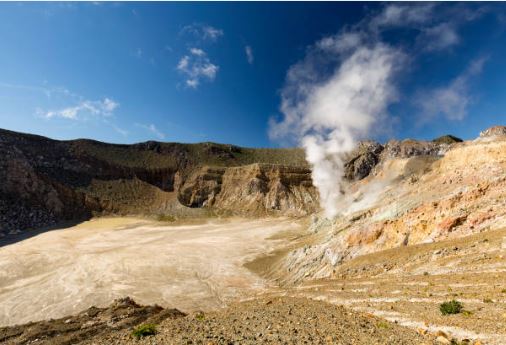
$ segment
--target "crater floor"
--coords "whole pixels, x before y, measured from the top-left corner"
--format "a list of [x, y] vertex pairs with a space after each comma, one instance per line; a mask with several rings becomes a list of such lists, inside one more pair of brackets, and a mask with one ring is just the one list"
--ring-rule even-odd
[[143, 304], [157, 304], [186, 311], [217, 309], [229, 301], [246, 296], [250, 297], [265, 290], [268, 286], [267, 282], [244, 267], [244, 263], [258, 256], [281, 248], [287, 244], [286, 235], [301, 231], [301, 226], [293, 220], [279, 219], [246, 220], [242, 219], [208, 221], [200, 224], [188, 224], [178, 225], [133, 218], [99, 218], [68, 228], [46, 232], [20, 242], [0, 247], [0, 325], [4, 326], [64, 316], [74, 314], [92, 306], [106, 306], [117, 298], [128, 296]]

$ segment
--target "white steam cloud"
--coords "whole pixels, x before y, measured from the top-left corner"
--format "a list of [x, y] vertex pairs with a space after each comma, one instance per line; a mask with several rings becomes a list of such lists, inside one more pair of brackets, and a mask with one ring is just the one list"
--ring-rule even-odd
[[[359, 138], [368, 134], [373, 126], [385, 116], [387, 106], [396, 99], [396, 93], [392, 83], [392, 78], [397, 68], [403, 61], [403, 53], [389, 46], [378, 42], [371, 44], [358, 44], [362, 39], [356, 32], [323, 39], [310, 48], [304, 60], [291, 68], [288, 73], [287, 82], [283, 91], [281, 110], [285, 117], [280, 123], [271, 123], [271, 137], [282, 137], [288, 134], [295, 134], [306, 151], [306, 158], [313, 168], [312, 175], [314, 185], [319, 189], [321, 204], [327, 217], [332, 218], [338, 214], [337, 204], [341, 196], [340, 185], [344, 170], [343, 154], [354, 149]], [[330, 77], [324, 78], [319, 72], [330, 68]]]
[[[281, 111], [284, 117], [278, 122], [271, 119], [269, 135], [272, 139], [293, 138], [305, 148], [306, 158], [311, 165], [313, 182], [319, 191], [321, 205], [327, 217], [332, 218], [340, 212], [338, 204], [342, 197], [341, 183], [344, 172], [344, 155], [355, 148], [359, 140], [369, 136], [379, 128], [384, 128], [389, 119], [387, 112], [390, 105], [398, 99], [395, 82], [397, 72], [407, 66], [407, 55], [411, 60], [418, 54], [426, 54], [431, 51], [448, 49], [461, 42], [456, 29], [480, 16], [469, 17], [467, 8], [460, 6], [441, 6], [437, 4], [389, 4], [376, 13], [371, 13], [355, 25], [346, 27], [338, 34], [322, 38], [307, 49], [305, 57], [288, 70], [285, 83], [281, 93]], [[401, 42], [402, 49], [387, 43], [381, 37], [385, 30], [407, 30], [412, 34], [414, 29], [419, 33], [412, 36], [412, 43]], [[441, 99], [458, 102], [466, 89], [468, 76], [453, 81], [450, 90], [435, 90]], [[450, 112], [437, 101], [436, 109], [426, 109], [429, 113]], [[433, 35], [440, 36], [437, 42]], [[420, 44], [426, 47], [420, 50]]]

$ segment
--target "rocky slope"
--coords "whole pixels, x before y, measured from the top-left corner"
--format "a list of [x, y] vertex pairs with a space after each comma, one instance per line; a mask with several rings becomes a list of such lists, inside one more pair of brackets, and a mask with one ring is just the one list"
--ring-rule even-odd
[[[506, 268], [504, 239], [506, 235], [506, 228], [496, 230], [492, 230], [460, 238], [454, 238], [437, 242], [397, 247], [392, 249], [359, 256], [335, 267], [335, 272], [330, 279], [310, 280], [286, 289], [279, 289], [283, 295], [316, 299], [344, 306], [358, 311], [370, 313], [413, 329], [422, 334], [442, 335], [438, 344], [448, 344], [454, 339], [453, 344], [476, 344], [499, 345], [506, 344]], [[464, 312], [453, 315], [442, 315], [439, 309], [440, 303], [457, 299], [463, 306]]]
[[375, 166], [367, 177], [344, 186], [346, 193], [341, 201], [342, 214], [332, 220], [314, 217], [310, 230], [314, 233], [305, 246], [290, 253], [276, 270], [289, 274], [284, 278], [294, 282], [309, 278], [333, 277], [337, 267], [355, 257], [388, 249], [461, 237], [506, 226], [506, 136], [498, 136], [495, 129], [492, 136], [483, 135], [477, 140], [442, 146], [437, 144], [420, 146], [419, 142], [389, 142], [380, 154], [379, 164]]
[[[0, 329], [0, 340], [8, 344], [24, 344], [28, 341], [32, 344], [98, 344], [224, 344], [347, 344], [431, 344], [434, 337], [419, 335], [414, 331], [368, 314], [355, 312], [325, 303], [305, 299], [287, 298], [272, 298], [234, 304], [229, 310], [208, 313], [198, 312], [187, 316], [175, 310], [165, 310], [159, 307], [142, 307], [127, 299], [116, 301], [111, 307], [103, 309], [92, 308], [78, 315], [56, 320]], [[133, 326], [140, 324], [144, 320], [143, 324], [150, 323], [156, 326], [156, 334], [139, 339], [135, 339], [132, 334]]]

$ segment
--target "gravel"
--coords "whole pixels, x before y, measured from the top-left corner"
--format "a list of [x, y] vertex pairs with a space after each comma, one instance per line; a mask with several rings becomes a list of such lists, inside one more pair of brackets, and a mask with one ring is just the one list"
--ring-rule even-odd
[[206, 313], [194, 313], [181, 318], [163, 320], [157, 327], [157, 334], [137, 340], [131, 336], [131, 330], [121, 330], [87, 340], [85, 344], [93, 345], [132, 344], [217, 344], [364, 344], [431, 344], [432, 340], [412, 330], [367, 314], [363, 314], [323, 302], [300, 298], [281, 297], [273, 299], [260, 299], [234, 304], [221, 311]]

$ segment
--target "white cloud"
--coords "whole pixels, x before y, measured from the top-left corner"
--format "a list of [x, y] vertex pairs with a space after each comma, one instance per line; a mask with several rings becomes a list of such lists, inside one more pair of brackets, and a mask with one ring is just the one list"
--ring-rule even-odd
[[379, 34], [386, 29], [415, 29], [420, 33], [416, 41], [421, 51], [425, 51], [430, 52], [450, 48], [461, 42], [462, 40], [458, 32], [459, 28], [468, 22], [476, 20], [480, 18], [485, 14], [491, 10], [485, 6], [480, 5], [477, 9], [463, 4], [451, 5], [436, 3], [395, 3], [384, 6], [382, 10], [370, 17], [368, 26], [370, 30]]
[[426, 50], [430, 51], [441, 50], [455, 45], [459, 43], [460, 39], [455, 27], [455, 26], [449, 23], [443, 23], [438, 25], [425, 29], [421, 39], [423, 40]]
[[110, 114], [111, 113], [116, 109], [119, 107], [119, 103], [109, 98], [104, 98], [104, 100], [102, 102], [102, 107], [105, 112]]
[[76, 120], [80, 119], [80, 116], [85, 116], [89, 115], [102, 116], [107, 117], [112, 115], [114, 111], [119, 107], [119, 103], [109, 98], [105, 98], [97, 101], [83, 100], [76, 105], [55, 110], [51, 110], [45, 111], [41, 109], [37, 109], [37, 114], [48, 119], [58, 117], [72, 120]]
[[196, 48], [190, 48], [191, 55], [192, 54], [196, 56], [205, 56], [206, 54], [202, 49]]
[[48, 110], [49, 106], [36, 108], [35, 113], [36, 117], [49, 120], [56, 118], [71, 120], [74, 122], [82, 121], [89, 121], [96, 122], [107, 125], [123, 136], [127, 136], [128, 132], [118, 126], [114, 123], [114, 113], [120, 105], [118, 102], [111, 98], [106, 97], [99, 100], [88, 100], [82, 96], [69, 90], [65, 87], [56, 87], [49, 85], [49, 81], [43, 81], [42, 86], [29, 85], [0, 82], [0, 88], [4, 88], [22, 91], [24, 95], [28, 92], [33, 93], [36, 98], [42, 103], [61, 104], [66, 104], [69, 106], [59, 107], [54, 107]]
[[189, 25], [185, 26], [180, 32], [180, 34], [188, 34], [199, 40], [204, 41], [209, 41], [214, 42], [224, 34], [222, 30], [206, 24], [196, 23]]
[[223, 34], [223, 30], [214, 27], [207, 24], [195, 23], [194, 24], [188, 25], [182, 28], [180, 35], [192, 36], [188, 43], [189, 43], [188, 53], [181, 57], [176, 67], [179, 72], [185, 76], [184, 85], [188, 88], [196, 89], [204, 81], [214, 81], [219, 70], [219, 66], [212, 62], [209, 58], [206, 51], [196, 46], [201, 46], [208, 42], [216, 42]]
[[207, 39], [215, 40], [223, 35], [223, 30], [215, 28], [211, 26], [208, 25], [204, 25], [202, 29], [204, 34], [204, 38]]
[[246, 47], [245, 45], [245, 51], [247, 60], [249, 64], [253, 64], [254, 60], [253, 50], [252, 50], [251, 46], [247, 45]]
[[0, 82], [0, 88], [14, 89], [26, 91], [39, 93], [40, 92], [44, 94], [48, 98], [52, 98], [53, 96], [68, 97], [79, 97], [75, 94], [74, 94], [64, 87], [59, 87], [41, 86], [37, 86], [18, 84]]
[[158, 129], [154, 124], [139, 124], [137, 123], [136, 125], [148, 131], [152, 134], [156, 136], [157, 138], [162, 140], [165, 139], [165, 134]]
[[195, 48], [190, 48], [190, 55], [184, 55], [179, 61], [177, 65], [177, 70], [181, 72], [186, 77], [185, 82], [186, 86], [195, 89], [198, 87], [203, 79], [210, 81], [214, 80], [219, 70], [219, 66], [212, 63], [203, 49]]
[[362, 32], [358, 31], [359, 32], [343, 32], [332, 36], [328, 36], [323, 38], [316, 43], [317, 48], [325, 52], [340, 54], [355, 48], [363, 44], [364, 40], [364, 36]]
[[188, 79], [187, 81], [186, 79], [186, 84], [188, 87], [196, 89], [198, 87], [199, 83], [200, 82], [196, 79]]
[[370, 22], [371, 27], [376, 28], [402, 26], [416, 26], [430, 22], [433, 17], [433, 12], [435, 5], [431, 3], [419, 4], [412, 4], [414, 3], [405, 4], [393, 3], [385, 6], [382, 11], [373, 18]]
[[415, 104], [420, 108], [421, 112], [419, 118], [419, 123], [423, 124], [440, 116], [442, 116], [449, 120], [463, 120], [467, 115], [469, 105], [472, 103], [473, 99], [469, 91], [469, 84], [472, 78], [481, 73], [483, 66], [487, 58], [481, 58], [472, 62], [465, 71], [455, 78], [447, 85], [430, 90], [419, 92], [415, 100]]
[[188, 56], [183, 56], [178, 63], [177, 68], [179, 70], [183, 71], [187, 69], [189, 65], [190, 61], [190, 57]]

